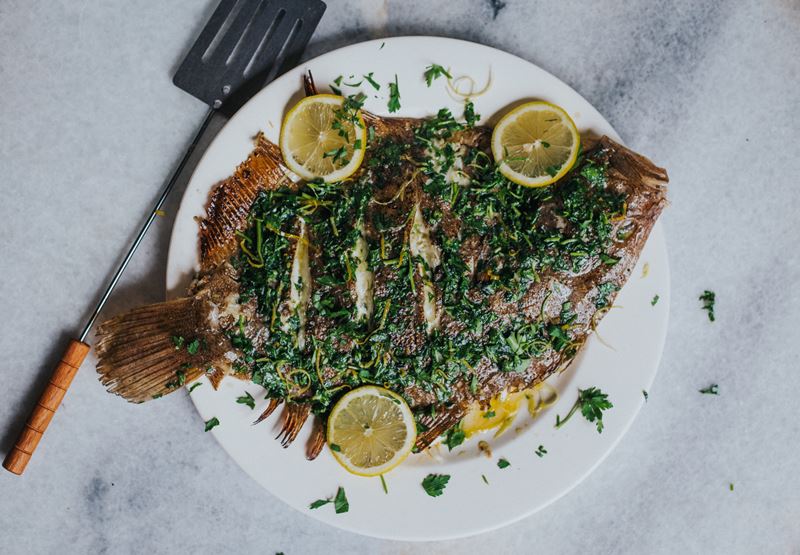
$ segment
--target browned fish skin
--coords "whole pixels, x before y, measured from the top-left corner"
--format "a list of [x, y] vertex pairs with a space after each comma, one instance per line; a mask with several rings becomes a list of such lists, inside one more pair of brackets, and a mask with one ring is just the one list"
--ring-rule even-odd
[[[253, 299], [240, 305], [236, 270], [227, 261], [240, 250], [236, 232], [246, 229], [251, 206], [260, 192], [285, 187], [296, 189], [281, 161], [279, 148], [259, 133], [254, 151], [235, 173], [212, 191], [205, 218], [200, 223], [201, 274], [191, 289], [192, 297], [139, 309], [103, 324], [98, 333], [98, 371], [109, 390], [137, 403], [173, 392], [177, 369], [182, 369], [186, 382], [211, 369], [209, 376], [216, 384], [227, 374], [247, 380], [250, 371], [234, 362], [244, 354], [229, 343], [228, 332], [237, 329], [241, 315], [246, 337], [260, 348], [269, 338]], [[519, 300], [508, 302], [499, 294], [485, 296], [477, 290], [469, 292], [475, 302], [486, 303], [500, 318], [494, 326], [504, 325], [514, 315], [529, 321], [557, 319], [565, 301], [570, 301], [577, 316], [570, 328], [571, 341], [578, 347], [565, 353], [549, 349], [525, 370], [514, 372], [500, 371], [486, 360], [474, 367], [478, 387], [473, 391], [466, 377], [453, 383], [447, 407], [442, 404], [432, 390], [415, 383], [402, 391], [413, 408], [436, 410], [419, 418], [428, 429], [419, 436], [417, 446], [423, 449], [460, 419], [469, 403], [487, 401], [504, 390], [518, 390], [534, 385], [570, 363], [602, 315], [595, 306], [601, 282], [620, 287], [625, 283], [655, 222], [666, 203], [667, 173], [641, 156], [605, 137], [595, 141], [584, 141], [585, 156], [608, 163], [608, 188], [626, 196], [628, 210], [613, 225], [612, 234], [624, 229], [630, 231], [606, 252], [620, 261], [611, 266], [595, 262], [575, 273], [545, 269]], [[416, 207], [442, 211], [442, 219], [431, 227], [431, 234], [439, 239], [459, 236], [461, 225], [442, 200], [424, 191], [425, 178], [409, 160], [394, 168], [374, 171], [372, 200], [365, 223], [364, 236], [374, 245], [381, 237], [371, 222], [377, 213], [391, 225], [382, 233], [388, 245], [409, 243], [409, 215]], [[428, 340], [420, 294], [407, 294], [394, 318], [406, 326], [392, 338], [394, 347], [405, 354], [415, 354]], [[286, 447], [294, 440], [311, 412], [307, 400], [314, 391], [294, 390], [283, 412], [283, 425], [278, 437]], [[379, 140], [386, 137], [411, 144], [420, 120], [405, 118], [381, 118], [364, 112], [364, 118]], [[442, 308], [439, 281], [443, 267], [433, 271], [432, 280], [443, 333], [453, 336], [464, 333], [465, 323], [453, 319]], [[478, 127], [455, 133], [450, 142], [487, 152], [491, 129]], [[472, 236], [462, 242], [461, 255], [479, 262], [491, 258], [487, 238]], [[333, 324], [311, 313], [306, 328], [309, 337], [324, 340]], [[195, 356], [174, 347], [172, 337], [203, 338], [205, 348]], [[382, 265], [375, 273], [375, 299], [383, 296], [395, 272]], [[555, 203], [541, 205], [540, 225], [556, 227], [563, 225], [556, 213], [560, 207]], [[352, 283], [330, 290], [339, 304], [352, 306], [356, 300]], [[312, 460], [324, 444], [324, 426], [318, 418], [307, 455]], [[319, 369], [329, 389], [342, 386], [333, 367]], [[310, 258], [313, 279], [319, 278], [320, 250], [311, 249]], [[256, 423], [268, 417], [282, 401], [273, 398]], [[345, 338], [338, 347], [344, 354], [356, 346]], [[425, 285], [422, 275], [412, 275], [417, 292]], [[311, 244], [324, 245], [326, 237], [309, 237]], [[285, 301], [280, 309], [286, 317], [292, 311]], [[313, 82], [306, 82], [306, 92], [314, 92]], [[617, 294], [613, 292], [606, 296], [610, 305]], [[368, 171], [366, 162], [356, 179]]]

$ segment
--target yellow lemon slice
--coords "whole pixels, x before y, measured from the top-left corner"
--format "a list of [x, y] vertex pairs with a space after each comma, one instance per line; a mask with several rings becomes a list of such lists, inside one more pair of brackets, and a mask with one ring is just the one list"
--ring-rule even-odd
[[283, 121], [279, 141], [282, 154], [287, 167], [305, 180], [322, 179], [327, 182], [341, 181], [352, 175], [360, 166], [363, 160], [366, 146], [366, 126], [359, 110], [345, 106], [345, 99], [339, 95], [321, 94], [304, 98], [290, 110]]
[[337, 402], [328, 418], [327, 433], [327, 441], [336, 460], [351, 473], [363, 476], [374, 476], [386, 473], [399, 464], [409, 455], [416, 440], [416, 425], [412, 412], [404, 399], [392, 391], [376, 386], [363, 386], [347, 393]]
[[494, 129], [492, 137], [492, 152], [502, 174], [515, 183], [529, 187], [542, 187], [553, 183], [566, 174], [574, 165], [579, 151], [580, 139], [576, 126], [567, 113], [561, 108], [550, 103], [537, 101], [526, 103], [512, 110], [501, 119]]

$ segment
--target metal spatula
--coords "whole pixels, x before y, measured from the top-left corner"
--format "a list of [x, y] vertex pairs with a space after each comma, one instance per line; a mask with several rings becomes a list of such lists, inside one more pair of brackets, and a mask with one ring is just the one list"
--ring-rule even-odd
[[12, 473], [22, 474], [90, 347], [85, 341], [96, 319], [179, 177], [214, 116], [218, 112], [229, 117], [260, 89], [282, 71], [296, 64], [325, 10], [325, 4], [319, 0], [221, 0], [218, 6], [174, 76], [174, 84], [209, 105], [210, 109], [183, 158], [166, 184], [143, 226], [120, 264], [79, 337], [70, 341], [46, 388], [28, 419], [13, 448], [4, 459], [3, 466]]

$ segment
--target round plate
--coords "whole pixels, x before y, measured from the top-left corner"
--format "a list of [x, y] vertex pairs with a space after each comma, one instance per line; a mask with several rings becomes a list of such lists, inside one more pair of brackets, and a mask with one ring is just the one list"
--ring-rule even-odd
[[[222, 423], [211, 432], [233, 459], [262, 486], [297, 510], [340, 528], [376, 537], [406, 540], [434, 540], [468, 536], [512, 523], [548, 505], [574, 487], [603, 460], [628, 429], [645, 400], [642, 392], [650, 387], [656, 373], [666, 334], [669, 302], [669, 278], [665, 241], [661, 226], [656, 224], [637, 266], [615, 303], [622, 308], [610, 311], [598, 328], [600, 338], [593, 334], [579, 358], [565, 373], [550, 381], [559, 392], [559, 402], [532, 421], [524, 410], [513, 428], [499, 438], [485, 437], [492, 445], [493, 459], [479, 454], [476, 436], [451, 452], [440, 447], [412, 457], [385, 477], [389, 494], [384, 493], [379, 479], [352, 476], [337, 464], [326, 448], [315, 461], [306, 461], [304, 453], [310, 426], [306, 425], [297, 440], [286, 450], [274, 439], [279, 428], [280, 410], [258, 426], [250, 425], [267, 404], [260, 386], [227, 378], [216, 392], [206, 384], [190, 394], [204, 421], [216, 416]], [[301, 75], [310, 69], [321, 92], [341, 74], [345, 83], [357, 84], [369, 72], [382, 87], [376, 91], [364, 80], [360, 87], [341, 86], [346, 95], [361, 90], [368, 95], [364, 108], [380, 115], [387, 115], [388, 82], [398, 79], [402, 107], [397, 116], [430, 116], [443, 106], [460, 116], [464, 104], [448, 95], [445, 80], [440, 78], [427, 87], [422, 74], [432, 62], [449, 68], [453, 77], [470, 76], [476, 92], [489, 85], [485, 93], [474, 98], [475, 110], [484, 116], [482, 123], [492, 123], [513, 104], [526, 99], [542, 99], [563, 106], [580, 129], [620, 139], [608, 122], [582, 97], [558, 79], [529, 62], [493, 48], [458, 40], [429, 37], [400, 37], [362, 43], [336, 50], [301, 65], [274, 81], [240, 109], [217, 136], [197, 166], [183, 199], [171, 237], [166, 283], [171, 296], [181, 296], [198, 265], [198, 228], [194, 217], [203, 215], [210, 188], [233, 172], [253, 148], [252, 138], [260, 130], [277, 143], [282, 115], [302, 96]], [[603, 434], [578, 415], [557, 431], [554, 427], [556, 414], [564, 415], [577, 398], [578, 388], [600, 387], [615, 405], [605, 413]], [[309, 503], [335, 494], [339, 486], [344, 487], [350, 503], [350, 512], [336, 515], [332, 503], [311, 511]], [[430, 498], [419, 484], [428, 473], [452, 475], [442, 497]], [[234, 401], [247, 390], [256, 398], [255, 411]], [[503, 470], [496, 465], [500, 456], [511, 463]], [[540, 458], [534, 454], [540, 444], [548, 453]], [[653, 307], [650, 302], [657, 293], [661, 301]], [[469, 88], [465, 78], [459, 88]]]

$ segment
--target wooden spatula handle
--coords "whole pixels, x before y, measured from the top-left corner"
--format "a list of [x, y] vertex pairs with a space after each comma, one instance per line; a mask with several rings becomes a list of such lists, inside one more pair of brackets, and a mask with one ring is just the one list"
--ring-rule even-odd
[[60, 361], [53, 373], [48, 384], [29, 417], [26, 424], [17, 439], [15, 445], [7, 455], [3, 463], [3, 467], [14, 474], [21, 475], [24, 471], [44, 432], [47, 428], [61, 402], [75, 375], [90, 349], [90, 346], [77, 340], [71, 340]]

